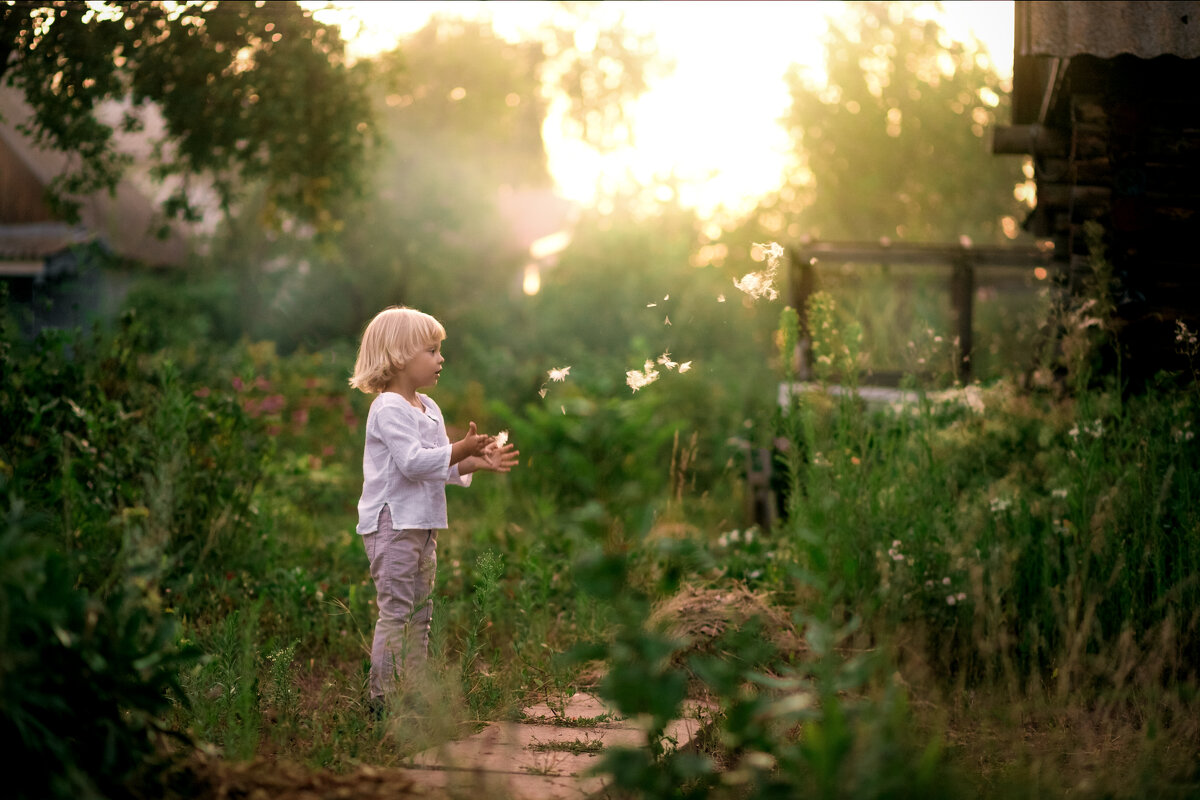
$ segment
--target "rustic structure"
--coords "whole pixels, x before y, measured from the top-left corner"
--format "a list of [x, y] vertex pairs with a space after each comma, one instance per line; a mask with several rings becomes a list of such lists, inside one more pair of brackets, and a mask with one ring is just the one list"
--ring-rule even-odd
[[[896, 265], [907, 264], [946, 270], [948, 274], [948, 294], [955, 326], [954, 332], [959, 351], [957, 378], [964, 384], [972, 379], [973, 326], [976, 267], [1009, 268], [1020, 273], [1052, 266], [1053, 250], [1048, 243], [1014, 246], [975, 245], [965, 238], [956, 244], [893, 242], [885, 238], [877, 242], [830, 242], [802, 239], [789, 249], [789, 303], [800, 314], [802, 337], [799, 347], [799, 375], [802, 380], [809, 379], [811, 341], [807, 330], [806, 311], [809, 299], [818, 286], [817, 265], [819, 261]], [[895, 384], [900, 375], [875, 375], [875, 382]]]
[[1113, 292], [1126, 371], [1144, 377], [1161, 368], [1181, 368], [1175, 346], [1176, 324], [1181, 321], [1195, 331], [1200, 305], [1200, 253], [1193, 240], [1200, 223], [1200, 71], [1200, 2], [1031, 2], [1016, 1], [1012, 125], [994, 130], [993, 153], [1032, 155], [1038, 202], [1023, 224], [1033, 235], [1053, 239], [1056, 264], [1066, 286], [1079, 291], [1091, 276], [1086, 223], [1095, 222], [1103, 229], [1105, 254], [1113, 269]]

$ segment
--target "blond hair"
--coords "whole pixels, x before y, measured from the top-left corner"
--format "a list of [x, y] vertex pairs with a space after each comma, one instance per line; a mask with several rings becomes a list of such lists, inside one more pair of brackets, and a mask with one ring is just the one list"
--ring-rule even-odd
[[412, 308], [398, 306], [384, 309], [370, 321], [363, 334], [352, 376], [349, 380], [350, 386], [369, 394], [382, 392], [394, 377], [417, 352], [446, 338], [445, 328], [434, 317]]

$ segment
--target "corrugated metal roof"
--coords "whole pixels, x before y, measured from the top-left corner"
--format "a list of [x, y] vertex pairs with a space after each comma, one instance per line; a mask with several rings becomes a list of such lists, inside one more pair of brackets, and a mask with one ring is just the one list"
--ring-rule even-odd
[[1113, 2], [1043, 0], [1017, 3], [1016, 55], [1070, 57], [1086, 54], [1106, 59], [1127, 53], [1143, 58], [1172, 55], [1184, 58], [1200, 58], [1200, 1], [1164, 0], [1157, 2]]

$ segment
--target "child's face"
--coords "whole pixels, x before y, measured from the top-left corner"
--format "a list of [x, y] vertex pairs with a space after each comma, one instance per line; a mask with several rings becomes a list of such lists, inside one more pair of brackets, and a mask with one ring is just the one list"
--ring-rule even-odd
[[404, 370], [412, 384], [413, 388], [422, 388], [436, 385], [439, 376], [444, 362], [444, 358], [441, 353], [441, 342], [435, 342], [427, 345], [411, 357]]

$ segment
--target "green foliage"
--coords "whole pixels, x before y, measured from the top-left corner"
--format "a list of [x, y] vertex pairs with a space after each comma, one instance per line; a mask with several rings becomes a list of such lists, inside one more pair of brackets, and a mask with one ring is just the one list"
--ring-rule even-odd
[[195, 659], [195, 652], [176, 646], [174, 622], [147, 604], [138, 582], [121, 585], [102, 598], [77, 587], [69, 562], [49, 548], [48, 519], [28, 509], [10, 481], [0, 477], [4, 526], [0, 533], [0, 744], [11, 763], [21, 765], [10, 777], [10, 791], [23, 798], [99, 798], [124, 795], [131, 783], [146, 779], [169, 764], [162, 746], [169, 731], [162, 720], [172, 696], [182, 698], [177, 671]]
[[873, 240], [885, 236], [924, 241], [957, 241], [962, 234], [979, 241], [1002, 241], [1000, 220], [1019, 211], [1011, 189], [1021, 180], [1019, 165], [990, 154], [984, 133], [1002, 114], [1010, 98], [979, 42], [956, 42], [934, 19], [921, 14], [915, 3], [846, 3], [843, 18], [831, 21], [825, 42], [828, 85], [818, 87], [794, 69], [788, 76], [793, 103], [787, 122], [803, 166], [779, 209], [789, 217], [798, 214], [804, 231], [815, 238]]
[[[108, 100], [132, 102], [119, 125], [125, 132], [144, 128], [141, 111], [152, 105], [161, 113], [165, 137], [156, 144], [156, 172], [162, 176], [201, 176], [213, 185], [227, 210], [247, 182], [262, 185], [266, 200], [263, 216], [272, 223], [290, 217], [331, 230], [342, 217], [340, 206], [358, 187], [365, 137], [372, 124], [361, 72], [347, 67], [338, 28], [318, 23], [295, 2], [247, 3], [55, 3], [21, 2], [0, 7], [0, 77], [22, 91], [34, 114], [24, 128], [41, 144], [80, 156], [77, 169], [58, 177], [51, 190], [63, 211], [77, 216], [79, 195], [114, 188], [129, 160], [114, 146], [113, 127], [96, 117], [97, 106]], [[164, 204], [168, 213], [191, 217], [196, 213], [186, 179]]]
[[948, 401], [919, 389], [918, 400], [874, 413], [854, 400], [832, 400], [818, 391], [796, 399], [789, 451], [805, 454], [787, 463], [797, 470], [786, 533], [813, 590], [837, 607], [869, 609], [889, 624], [943, 632], [929, 641], [927, 657], [969, 680], [1055, 683], [1060, 691], [1099, 679], [1123, 636], [1135, 631], [1175, 631], [1178, 649], [1159, 666], [1170, 671], [1195, 655], [1200, 639], [1193, 623], [1181, 624], [1200, 599], [1187, 575], [1200, 558], [1193, 539], [1178, 532], [1197, 529], [1190, 498], [1194, 496], [1195, 450], [1187, 445], [1187, 420], [1198, 412], [1191, 396], [1149, 393], [1121, 400], [1114, 389], [1083, 394], [1067, 409], [1023, 395], [1004, 383], [988, 388], [970, 387]]
[[246, 551], [243, 527], [268, 446], [263, 428], [242, 410], [232, 392], [215, 392], [198, 398], [182, 385], [178, 369], [170, 360], [152, 360], [143, 353], [145, 330], [131, 313], [111, 336], [98, 332], [91, 338], [50, 331], [28, 348], [11, 343], [0, 366], [5, 385], [0, 394], [0, 412], [5, 420], [0, 456], [31, 505], [61, 519], [58, 544], [80, 570], [82, 585], [103, 593], [122, 582], [131, 570], [148, 570], [154, 579], [176, 580], [218, 551], [227, 563]]

